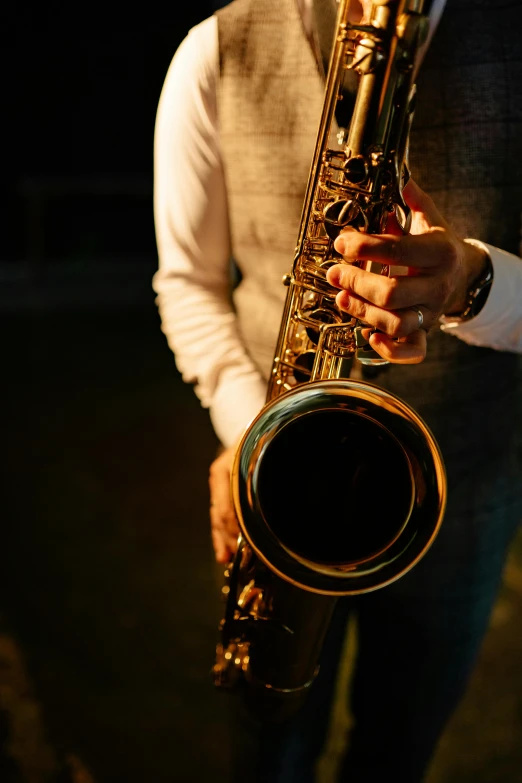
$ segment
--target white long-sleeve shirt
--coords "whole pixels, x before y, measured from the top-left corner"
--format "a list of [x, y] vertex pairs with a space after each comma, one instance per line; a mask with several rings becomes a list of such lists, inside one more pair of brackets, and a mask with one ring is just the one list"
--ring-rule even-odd
[[[177, 51], [167, 74], [158, 109], [155, 138], [155, 218], [160, 267], [153, 280], [163, 328], [184, 380], [193, 384], [203, 406], [208, 407], [216, 434], [225, 446], [234, 445], [249, 422], [263, 407], [267, 386], [242, 344], [230, 298], [230, 245], [226, 193], [220, 149], [216, 96], [219, 62], [217, 19], [211, 17], [191, 30]], [[494, 282], [486, 304], [478, 316], [466, 323], [451, 328], [451, 334], [469, 343], [522, 353], [522, 259], [488, 245], [494, 268]], [[311, 0], [300, 0], [304, 25], [309, 35], [311, 28]], [[437, 2], [439, 16], [445, 3]]]

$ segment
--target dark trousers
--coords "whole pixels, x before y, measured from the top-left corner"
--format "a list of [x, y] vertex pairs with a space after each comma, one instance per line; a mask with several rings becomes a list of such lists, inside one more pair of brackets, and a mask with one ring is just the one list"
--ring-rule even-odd
[[423, 561], [398, 582], [373, 593], [339, 600], [322, 653], [321, 669], [305, 706], [295, 719], [283, 726], [260, 726], [247, 717], [239, 707], [233, 722], [234, 781], [261, 783], [314, 783], [316, 766], [328, 728], [330, 708], [347, 619], [352, 611], [356, 614], [358, 648], [349, 701], [354, 723], [338, 780], [344, 783], [378, 782], [399, 780], [403, 783], [418, 783], [422, 780], [441, 733], [464, 691], [485, 631], [500, 581], [506, 552], [513, 529], [497, 519], [497, 524], [479, 520], [463, 522], [447, 521], [437, 540]]

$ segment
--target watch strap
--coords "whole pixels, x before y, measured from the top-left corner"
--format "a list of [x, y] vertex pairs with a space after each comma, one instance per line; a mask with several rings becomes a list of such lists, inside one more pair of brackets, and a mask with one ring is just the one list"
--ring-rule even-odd
[[444, 325], [455, 325], [466, 322], [477, 316], [484, 306], [487, 300], [493, 282], [494, 274], [493, 266], [490, 255], [486, 247], [482, 243], [472, 240], [466, 239], [465, 241], [476, 246], [485, 251], [486, 255], [486, 264], [485, 268], [479, 277], [472, 284], [468, 290], [466, 304], [465, 308], [460, 313], [440, 316], [440, 323]]

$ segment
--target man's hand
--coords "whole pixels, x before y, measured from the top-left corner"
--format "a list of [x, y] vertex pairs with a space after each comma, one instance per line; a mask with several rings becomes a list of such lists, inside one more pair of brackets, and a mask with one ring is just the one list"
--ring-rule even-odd
[[210, 466], [209, 478], [210, 496], [211, 503], [210, 512], [212, 540], [217, 563], [228, 563], [237, 549], [237, 537], [240, 532], [231, 496], [231, 471], [236, 451], [235, 446], [223, 451], [217, 459]]
[[[386, 235], [372, 235], [350, 230], [342, 232], [335, 242], [335, 249], [343, 255], [345, 263], [332, 266], [327, 273], [328, 282], [341, 289], [336, 299], [339, 308], [379, 331], [367, 334], [371, 347], [385, 359], [393, 363], [412, 364], [421, 362], [425, 358], [427, 345], [426, 332], [437, 322], [441, 314], [457, 313], [464, 309], [469, 288], [485, 269], [486, 255], [481, 249], [460, 239], [441, 216], [430, 197], [426, 194], [410, 179], [402, 195], [412, 211], [411, 233], [403, 236], [394, 218], [390, 220]], [[388, 277], [365, 271], [353, 265], [356, 260], [373, 261], [387, 265], [409, 267], [408, 274]], [[423, 317], [423, 328], [419, 329], [418, 313], [412, 307], [421, 309]]]

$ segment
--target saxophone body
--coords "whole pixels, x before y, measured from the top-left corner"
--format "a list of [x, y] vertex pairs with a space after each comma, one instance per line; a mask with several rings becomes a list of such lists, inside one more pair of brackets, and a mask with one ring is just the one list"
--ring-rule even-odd
[[[418, 50], [425, 40], [428, 24], [421, 0], [374, 0], [369, 21], [359, 25], [348, 24], [349, 0], [341, 0], [326, 86], [325, 100], [307, 189], [293, 267], [284, 280], [288, 290], [265, 407], [247, 429], [238, 448], [232, 472], [232, 493], [241, 530], [235, 561], [226, 568], [223, 592], [227, 602], [212, 676], [217, 686], [242, 691], [249, 708], [261, 719], [283, 720], [300, 707], [315, 676], [323, 641], [337, 597], [380, 589], [403, 575], [421, 559], [436, 536], [443, 519], [446, 499], [446, 483], [443, 459], [431, 432], [416, 412], [403, 401], [372, 383], [348, 378], [353, 359], [367, 365], [384, 363], [366, 344], [364, 326], [336, 307], [336, 290], [325, 280], [328, 267], [343, 260], [332, 246], [338, 234], [347, 228], [373, 233], [383, 233], [388, 215], [393, 212], [407, 233], [410, 215], [401, 194], [406, 174], [405, 159], [415, 100], [414, 71]], [[349, 71], [357, 73], [358, 83], [350, 128], [336, 127], [336, 106], [347, 97], [342, 85]], [[378, 274], [389, 274], [389, 269], [373, 264], [367, 268]]]

